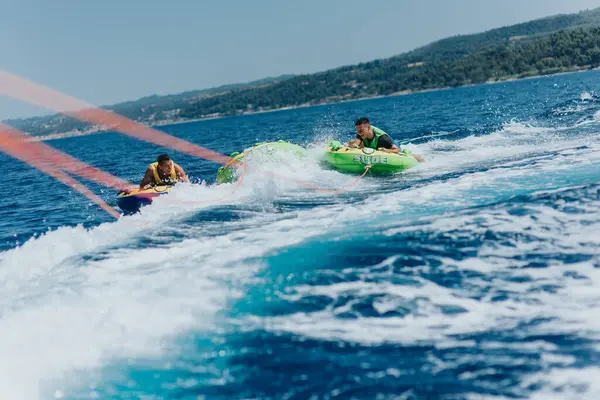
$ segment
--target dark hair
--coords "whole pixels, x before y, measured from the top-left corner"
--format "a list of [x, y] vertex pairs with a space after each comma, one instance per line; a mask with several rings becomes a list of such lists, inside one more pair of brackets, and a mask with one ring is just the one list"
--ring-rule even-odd
[[355, 126], [361, 125], [364, 124], [370, 124], [369, 118], [363, 117], [361, 118], [360, 118], [355, 122]]
[[166, 154], [160, 154], [157, 160], [159, 165], [165, 162], [170, 161], [170, 157]]

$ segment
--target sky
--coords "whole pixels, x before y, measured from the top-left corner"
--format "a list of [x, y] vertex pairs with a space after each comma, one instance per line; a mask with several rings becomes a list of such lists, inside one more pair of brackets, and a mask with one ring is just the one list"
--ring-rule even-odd
[[[286, 74], [310, 73], [355, 63], [393, 56], [448, 36], [473, 33], [561, 13], [571, 13], [600, 6], [600, 0], [369, 0], [251, 0], [0, 0], [0, 68], [97, 105], [108, 105], [153, 94], [167, 94]], [[45, 114], [45, 110], [0, 96], [0, 119]]]

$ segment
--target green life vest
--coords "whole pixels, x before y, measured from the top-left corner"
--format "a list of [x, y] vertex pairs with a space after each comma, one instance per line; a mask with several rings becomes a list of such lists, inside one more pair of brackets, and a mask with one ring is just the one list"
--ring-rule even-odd
[[367, 139], [363, 139], [363, 141], [364, 147], [371, 148], [376, 150], [378, 148], [378, 144], [379, 138], [380, 137], [387, 134], [386, 132], [376, 127], [371, 125], [372, 130], [373, 128], [374, 137], [370, 141]]

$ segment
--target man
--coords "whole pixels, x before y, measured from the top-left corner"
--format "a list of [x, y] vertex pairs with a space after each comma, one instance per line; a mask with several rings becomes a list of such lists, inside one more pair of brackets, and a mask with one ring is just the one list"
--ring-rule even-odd
[[[364, 117], [357, 120], [355, 124], [357, 134], [356, 138], [347, 144], [348, 147], [361, 148], [366, 147], [390, 153], [397, 154], [403, 152], [400, 148], [393, 144], [392, 140], [386, 132], [374, 126], [371, 126], [368, 118]], [[424, 158], [420, 155], [412, 154], [408, 154], [420, 162], [424, 162]]]
[[181, 167], [173, 162], [168, 155], [163, 154], [158, 157], [157, 162], [150, 164], [147, 169], [145, 175], [140, 184], [140, 189], [142, 190], [147, 189], [153, 186], [166, 185], [173, 185], [177, 182], [190, 182], [184, 171]]

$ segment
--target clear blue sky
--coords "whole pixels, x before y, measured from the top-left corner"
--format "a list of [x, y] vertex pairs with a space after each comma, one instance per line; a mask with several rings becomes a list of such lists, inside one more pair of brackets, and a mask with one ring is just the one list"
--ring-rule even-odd
[[[572, 12], [600, 6], [600, 0], [330, 0], [143, 0], [0, 0], [0, 67], [98, 105], [105, 105], [156, 93], [166, 94], [289, 73], [310, 73], [348, 64], [391, 56], [451, 35], [472, 33], [554, 14]], [[0, 119], [37, 114], [42, 110], [0, 96]]]

